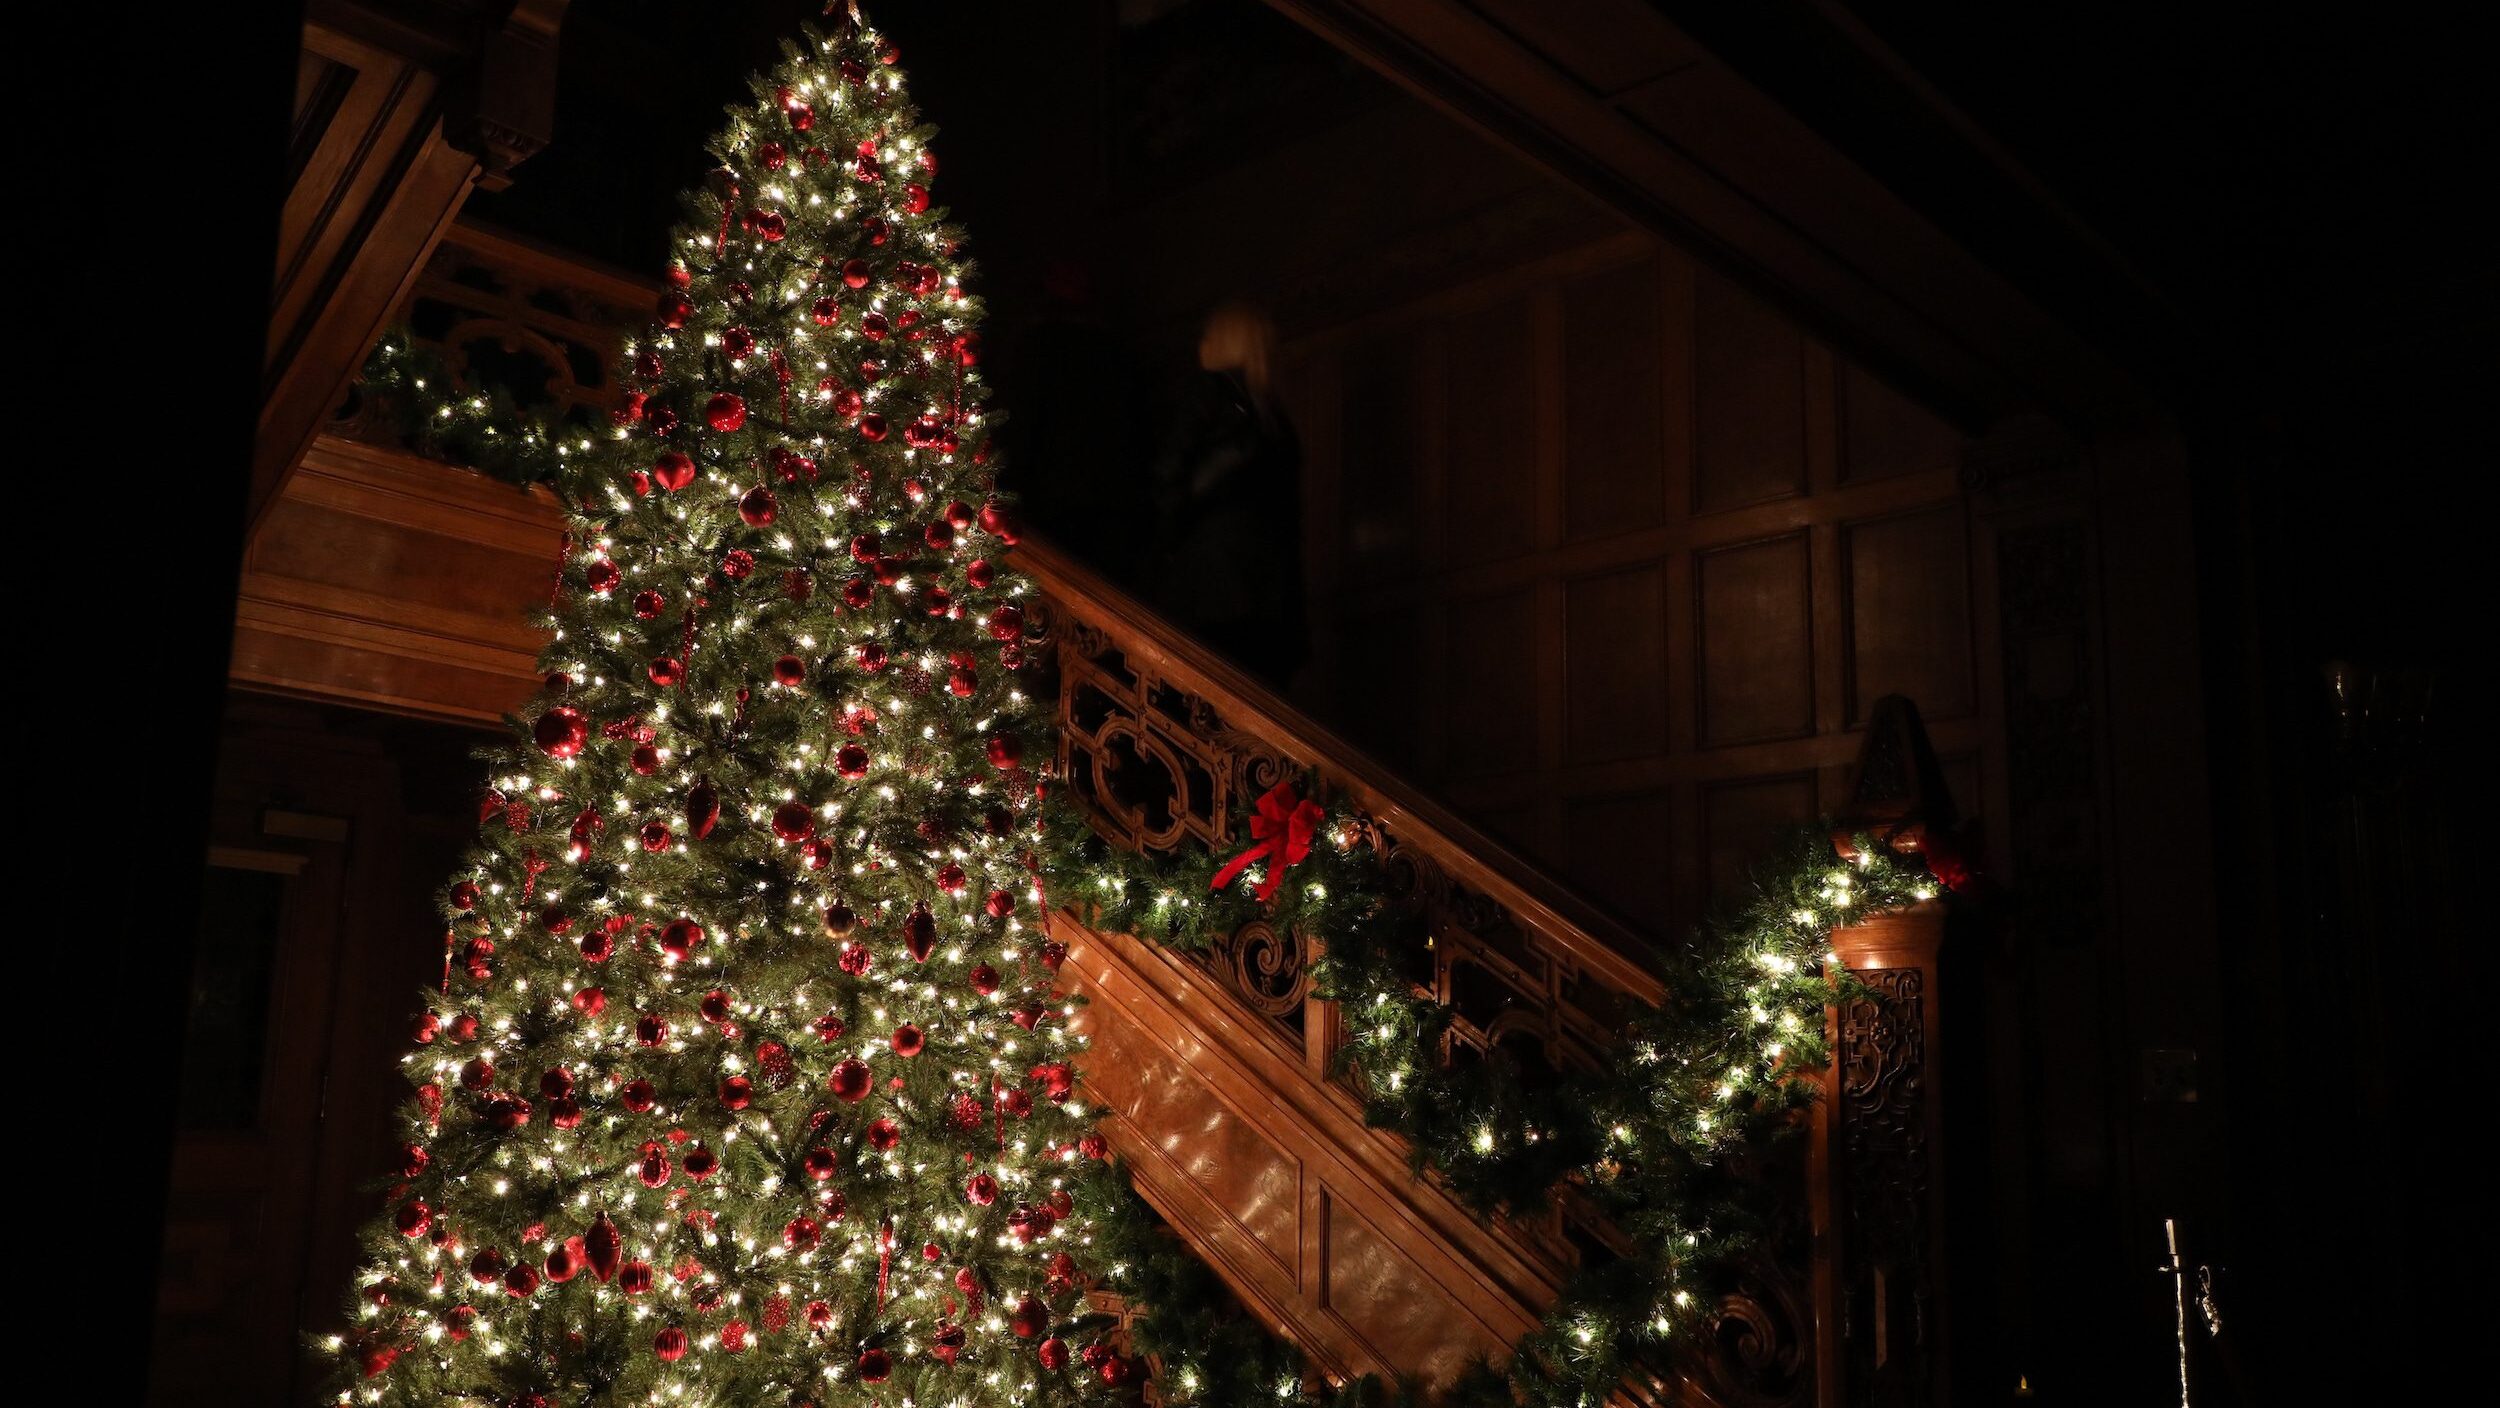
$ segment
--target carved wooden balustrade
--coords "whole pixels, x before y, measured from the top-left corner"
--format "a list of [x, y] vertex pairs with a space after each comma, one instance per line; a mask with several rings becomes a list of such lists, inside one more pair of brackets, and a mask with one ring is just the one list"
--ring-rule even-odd
[[[1310, 966], [1325, 937], [1252, 924], [1200, 953], [1183, 953], [1092, 928], [1069, 909], [1055, 915], [1097, 1044], [1090, 1079], [1147, 1198], [1215, 1263], [1244, 1299], [1330, 1373], [1394, 1372], [1441, 1384], [1477, 1354], [1501, 1355], [1582, 1258], [1613, 1255], [1619, 1239], [1569, 1199], [1538, 1220], [1477, 1220], [1408, 1168], [1401, 1141], [1363, 1126], [1356, 1094], [1330, 1074], [1340, 1017], [1310, 990]], [[1409, 901], [1425, 908], [1431, 937], [1408, 961], [1415, 986], [1454, 1011], [1446, 1059], [1463, 1062], [1498, 1047], [1533, 1076], [1606, 1061], [1611, 1035], [1631, 1008], [1664, 996], [1639, 940], [1075, 563], [1036, 543], [1018, 556], [1045, 594], [1037, 619], [1057, 658], [1061, 772], [1107, 837], [1128, 848], [1243, 847], [1231, 821], [1259, 792], [1306, 769], [1359, 812]], [[1756, 1404], [1934, 1401], [1941, 1344], [1936, 1252], [1932, 973], [1942, 916], [1926, 906], [1840, 934], [1843, 959], [1867, 972], [1870, 991], [1834, 1015], [1839, 1080], [1802, 1149], [1757, 1175], [1781, 1184], [1793, 1215], [1722, 1301], [1715, 1345], [1688, 1378], [1625, 1385], [1629, 1399]], [[1862, 797], [1900, 795], [1894, 772], [1923, 780], [1915, 716], [1873, 728]]]

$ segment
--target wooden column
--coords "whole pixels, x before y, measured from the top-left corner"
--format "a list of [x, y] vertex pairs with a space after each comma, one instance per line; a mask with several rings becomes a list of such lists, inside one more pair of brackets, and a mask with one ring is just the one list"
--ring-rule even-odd
[[338, 0], [313, 0], [306, 19], [265, 356], [262, 401], [251, 472], [250, 523], [256, 532], [319, 428], [473, 188], [501, 184], [512, 167], [545, 144], [553, 123], [555, 36], [567, 0], [389, 7]]

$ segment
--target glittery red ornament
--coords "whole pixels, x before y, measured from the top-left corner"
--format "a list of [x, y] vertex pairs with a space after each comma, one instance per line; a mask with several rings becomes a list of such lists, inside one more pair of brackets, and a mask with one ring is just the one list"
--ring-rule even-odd
[[1045, 1340], [1038, 1348], [1037, 1357], [1044, 1369], [1054, 1371], [1064, 1369], [1070, 1356], [1064, 1341], [1056, 1337]]
[[666, 600], [660, 592], [652, 589], [645, 589], [636, 593], [631, 600], [631, 608], [636, 618], [642, 620], [655, 620], [666, 610]]
[[533, 737], [538, 747], [549, 756], [560, 759], [572, 758], [580, 754], [588, 738], [588, 725], [584, 715], [570, 707], [558, 706], [543, 713], [533, 725]]
[[413, 1021], [411, 1031], [411, 1040], [418, 1045], [432, 1044], [441, 1030], [439, 1020], [433, 1013], [422, 1014]]
[[750, 527], [762, 527], [771, 524], [777, 516], [777, 501], [769, 489], [762, 485], [757, 485], [746, 492], [739, 500], [738, 509], [742, 521]]
[[800, 1253], [812, 1250], [819, 1245], [819, 1226], [814, 1220], [803, 1217], [793, 1219], [784, 1225], [782, 1237], [784, 1247]]
[[508, 1264], [502, 1254], [490, 1246], [477, 1252], [469, 1264], [469, 1271], [473, 1279], [482, 1284], [492, 1284], [499, 1280]]
[[585, 569], [585, 581], [589, 590], [604, 597], [622, 582], [622, 570], [611, 560], [603, 557], [593, 560]]
[[1020, 640], [1024, 633], [1024, 618], [1020, 609], [1011, 605], [1002, 605], [990, 613], [985, 622], [988, 632], [993, 638], [1002, 642]]
[[394, 1225], [403, 1236], [414, 1238], [424, 1235], [431, 1226], [431, 1211], [422, 1200], [413, 1200], [402, 1205], [395, 1213]]
[[829, 328], [838, 324], [841, 310], [839, 302], [833, 297], [829, 295], [818, 298], [811, 306], [811, 319], [820, 326]]
[[644, 824], [639, 833], [640, 844], [646, 851], [656, 854], [666, 854], [673, 844], [673, 834], [665, 821], [655, 819]]
[[830, 1076], [829, 1088], [836, 1097], [848, 1103], [856, 1103], [866, 1098], [871, 1091], [873, 1082], [870, 1067], [854, 1057], [843, 1061], [836, 1066]]
[[986, 560], [977, 559], [967, 564], [965, 571], [968, 584], [975, 589], [987, 589], [993, 585], [995, 580], [995, 567]]
[[706, 403], [704, 414], [706, 424], [715, 432], [728, 433], [736, 431], [745, 424], [747, 408], [743, 398], [733, 393], [723, 392], [714, 394]]
[[950, 862], [939, 871], [935, 878], [940, 889], [951, 896], [960, 896], [968, 887], [968, 876], [960, 864]]
[[916, 183], [907, 183], [904, 190], [904, 209], [909, 213], [915, 214], [924, 213], [929, 209], [931, 202], [930, 195], [926, 187]]
[[689, 455], [679, 451], [667, 451], [657, 457], [650, 472], [652, 480], [664, 489], [673, 492], [684, 489], [694, 481], [697, 471], [695, 463]]
[[988, 1173], [978, 1173], [967, 1182], [965, 1193], [967, 1200], [976, 1206], [989, 1206], [995, 1202], [999, 1193], [999, 1186], [996, 1179]]
[[465, 912], [474, 909], [481, 895], [480, 887], [470, 881], [460, 881], [452, 885], [449, 892], [449, 899], [453, 908]]
[[1107, 1157], [1108, 1151], [1107, 1139], [1096, 1133], [1088, 1133], [1080, 1138], [1077, 1143], [1078, 1153], [1089, 1160], [1101, 1160]]

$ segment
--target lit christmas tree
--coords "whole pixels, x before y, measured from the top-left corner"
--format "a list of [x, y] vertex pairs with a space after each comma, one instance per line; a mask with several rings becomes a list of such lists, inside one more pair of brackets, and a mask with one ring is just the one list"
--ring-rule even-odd
[[720, 165], [691, 200], [655, 325], [621, 359], [629, 397], [611, 437], [552, 443], [571, 516], [542, 691], [493, 766], [477, 849], [445, 894], [450, 927], [444, 983], [414, 1033], [405, 1168], [368, 1242], [351, 1332], [338, 1338], [341, 1402], [543, 1404], [1027, 1403], [1125, 1393], [1134, 1368], [1076, 1331], [1090, 1235], [1069, 1188], [1104, 1151], [1071, 1095], [1073, 1040], [1051, 986], [1059, 952], [1040, 932], [1038, 763], [1050, 754], [1045, 715], [1021, 688], [1024, 582], [998, 561], [1013, 532], [992, 504], [976, 328], [956, 231], [929, 194], [935, 163], [886, 41], [856, 22], [794, 43], [715, 143]]

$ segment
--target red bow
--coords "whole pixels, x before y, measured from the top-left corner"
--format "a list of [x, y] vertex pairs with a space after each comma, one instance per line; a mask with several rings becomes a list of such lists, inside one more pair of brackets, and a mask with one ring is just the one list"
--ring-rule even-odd
[[1262, 903], [1271, 899], [1281, 880], [1284, 869], [1307, 858], [1316, 829], [1326, 814], [1316, 801], [1298, 800], [1290, 783], [1280, 783], [1259, 799], [1249, 827], [1258, 842], [1226, 865], [1211, 880], [1211, 889], [1221, 890], [1253, 862], [1269, 856], [1275, 860], [1254, 892]]

